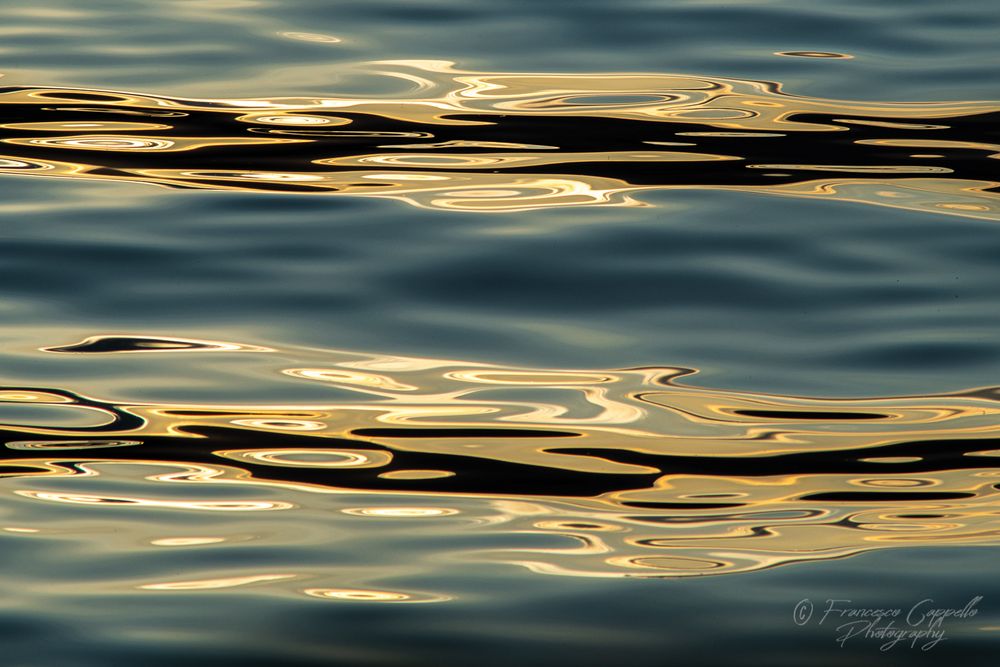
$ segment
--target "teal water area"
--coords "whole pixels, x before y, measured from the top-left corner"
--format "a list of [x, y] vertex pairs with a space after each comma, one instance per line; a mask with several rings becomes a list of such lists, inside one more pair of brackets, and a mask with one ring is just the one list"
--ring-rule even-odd
[[[994, 664], [1000, 643], [1000, 590], [997, 586], [1000, 384], [999, 12], [989, 0], [841, 2], [654, 0], [119, 1], [0, 3], [0, 663], [14, 667], [138, 665], [795, 665]], [[849, 635], [858, 616], [819, 619], [831, 599], [857, 609], [902, 609], [894, 627], [926, 636]], [[912, 608], [976, 611], [932, 622]]]

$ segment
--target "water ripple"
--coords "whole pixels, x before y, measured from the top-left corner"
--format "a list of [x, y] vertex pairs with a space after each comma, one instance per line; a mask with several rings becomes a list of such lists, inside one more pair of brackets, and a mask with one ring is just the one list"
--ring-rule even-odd
[[[1000, 148], [988, 134], [1000, 111], [998, 102], [882, 103], [811, 98], [786, 93], [779, 83], [667, 74], [599, 74], [485, 73], [460, 70], [447, 61], [412, 60], [369, 63], [367, 76], [400, 78], [416, 85], [411, 94], [392, 97], [185, 99], [124, 92], [8, 86], [0, 92], [0, 172], [142, 182], [168, 187], [394, 198], [421, 207], [485, 212], [586, 205], [637, 206], [642, 192], [670, 189], [730, 189], [781, 196], [835, 199], [976, 218], [1000, 220], [995, 163]], [[121, 121], [120, 114], [156, 115], [158, 124]], [[831, 52], [786, 52], [799, 57], [845, 57]], [[318, 40], [322, 35], [295, 34], [297, 39]]]
[[[253, 514], [276, 509], [304, 516], [323, 506], [335, 532], [346, 531], [357, 544], [409, 537], [416, 526], [446, 522], [452, 536], [492, 535], [490, 548], [443, 548], [451, 559], [519, 565], [541, 574], [595, 577], [681, 577], [744, 572], [901, 546], [998, 545], [995, 523], [1000, 475], [995, 458], [1000, 437], [1000, 388], [981, 388], [948, 395], [829, 399], [716, 390], [687, 385], [688, 368], [650, 368], [593, 370], [509, 368], [487, 364], [346, 352], [286, 349], [280, 352], [300, 363], [277, 375], [327, 386], [338, 398], [307, 405], [227, 405], [106, 402], [54, 388], [5, 387], [0, 393], [4, 405], [79, 405], [108, 415], [100, 427], [1, 425], [8, 449], [0, 474], [13, 494], [27, 500], [102, 511]], [[196, 590], [298, 581], [298, 576], [266, 572], [142, 584], [148, 590]], [[113, 336], [93, 336], [82, 344], [44, 347], [59, 356], [128, 351], [158, 353]], [[150, 543], [193, 547], [218, 543], [219, 537], [160, 537]], [[308, 595], [361, 601], [361, 589], [311, 588]], [[254, 345], [220, 344], [208, 350], [196, 345], [169, 350], [179, 354], [261, 349]], [[432, 538], [419, 551], [435, 553]]]

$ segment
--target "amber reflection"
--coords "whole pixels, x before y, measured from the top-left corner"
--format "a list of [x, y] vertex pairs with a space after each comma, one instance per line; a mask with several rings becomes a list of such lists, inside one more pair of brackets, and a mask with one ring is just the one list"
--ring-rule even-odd
[[[6, 445], [0, 475], [20, 502], [55, 504], [102, 512], [194, 512], [235, 517], [308, 512], [322, 498], [332, 529], [386, 534], [417, 529], [490, 534], [507, 547], [469, 549], [450, 556], [462, 560], [515, 563], [540, 573], [598, 577], [698, 576], [741, 572], [896, 547], [997, 544], [1000, 423], [996, 389], [986, 388], [946, 395], [828, 399], [717, 390], [695, 386], [690, 370], [677, 368], [593, 370], [511, 368], [479, 363], [376, 355], [345, 351], [285, 350], [298, 363], [283, 370], [284, 376], [330, 388], [336, 399], [313, 405], [247, 405], [115, 404], [53, 388], [3, 387], [0, 400], [107, 414], [104, 426], [84, 428], [1, 425]], [[98, 336], [78, 344], [45, 347], [51, 354], [204, 353], [209, 341], [142, 337]], [[147, 584], [147, 590], [190, 590], [287, 584], [301, 595], [308, 587], [295, 572], [223, 573]], [[166, 534], [146, 540], [153, 547], [206, 548], [238, 538], [215, 535]], [[312, 586], [305, 595], [362, 601], [363, 576], [350, 588]], [[100, 486], [110, 473], [139, 469], [142, 492]], [[214, 353], [271, 354], [274, 350], [212, 341]], [[30, 539], [35, 528], [14, 521], [5, 531]]]
[[[392, 198], [426, 208], [488, 212], [585, 205], [637, 206], [643, 192], [677, 188], [731, 189], [787, 196], [835, 199], [984, 219], [1000, 218], [995, 163], [999, 149], [985, 132], [1000, 110], [997, 102], [886, 103], [831, 100], [790, 95], [778, 83], [664, 74], [522, 74], [466, 72], [445, 61], [411, 60], [369, 63], [361, 68], [367, 75], [395, 77], [410, 84], [412, 92], [394, 97], [265, 98], [253, 100], [193, 100], [108, 91], [20, 87], [0, 88], [0, 173], [141, 182], [171, 187]], [[781, 52], [790, 57], [846, 58], [850, 55], [824, 52]]]

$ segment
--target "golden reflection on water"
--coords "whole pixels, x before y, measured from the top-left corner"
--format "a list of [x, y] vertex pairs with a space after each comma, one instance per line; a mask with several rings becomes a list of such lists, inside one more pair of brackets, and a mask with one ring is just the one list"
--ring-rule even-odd
[[[306, 405], [198, 405], [103, 402], [54, 390], [6, 389], [0, 402], [32, 400], [38, 406], [106, 411], [110, 423], [95, 432], [74, 427], [4, 426], [8, 453], [0, 468], [6, 492], [28, 503], [58, 504], [108, 513], [181, 512], [258, 518], [264, 515], [321, 516], [326, 531], [363, 549], [367, 540], [429, 536], [423, 548], [433, 552], [435, 536], [459, 540], [491, 535], [490, 548], [448, 546], [440, 558], [469, 562], [510, 563], [544, 574], [596, 577], [677, 577], [736, 573], [898, 547], [998, 545], [1000, 408], [995, 388], [944, 395], [833, 399], [773, 395], [701, 388], [684, 381], [693, 372], [679, 367], [594, 370], [508, 368], [488, 364], [304, 349], [290, 354], [299, 363], [276, 374], [330, 388], [331, 401]], [[373, 565], [370, 572], [353, 572], [350, 587], [311, 585], [322, 573], [291, 570], [220, 573], [141, 583], [143, 590], [189, 591], [248, 586], [292, 586], [295, 594], [333, 600], [413, 602], [443, 600], [439, 595], [385, 590], [376, 583], [387, 571]], [[143, 339], [107, 336], [69, 346], [45, 348], [56, 354], [110, 354], [143, 350]], [[226, 534], [173, 532], [138, 540], [156, 547], [209, 548], [232, 541]], [[21, 518], [3, 530], [30, 539], [48, 534]], [[246, 540], [248, 524], [236, 523], [234, 541]], [[149, 347], [148, 354], [164, 354], [165, 347]], [[180, 345], [169, 354], [189, 353]]]
[[[726, 189], [787, 196], [833, 199], [985, 219], [1000, 219], [995, 166], [999, 146], [979, 136], [985, 118], [1000, 111], [999, 102], [901, 103], [857, 102], [804, 97], [785, 92], [779, 83], [663, 74], [528, 74], [466, 72], [445, 61], [414, 60], [367, 63], [361, 71], [402, 80], [412, 91], [391, 97], [269, 98], [249, 100], [195, 100], [108, 91], [15, 87], [0, 90], [0, 102], [14, 121], [0, 124], [0, 173], [141, 182], [171, 187], [392, 198], [425, 208], [488, 212], [585, 205], [638, 206], [637, 194], [663, 189]], [[850, 57], [835, 53], [785, 52], [794, 57]], [[336, 39], [297, 32], [295, 39]]]

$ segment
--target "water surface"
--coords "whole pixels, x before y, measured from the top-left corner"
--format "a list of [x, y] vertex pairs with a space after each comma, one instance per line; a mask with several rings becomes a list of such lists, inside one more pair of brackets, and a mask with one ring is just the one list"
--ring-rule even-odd
[[[0, 3], [0, 431], [0, 537], [5, 555], [0, 629], [13, 665], [222, 664], [300, 665], [609, 664], [753, 665], [991, 663], [997, 649], [998, 313], [998, 13], [986, 2], [543, 2], [107, 2], [45, 3]], [[863, 608], [964, 607], [979, 596], [976, 613], [945, 620], [940, 643], [847, 639], [819, 614], [833, 597]]]

